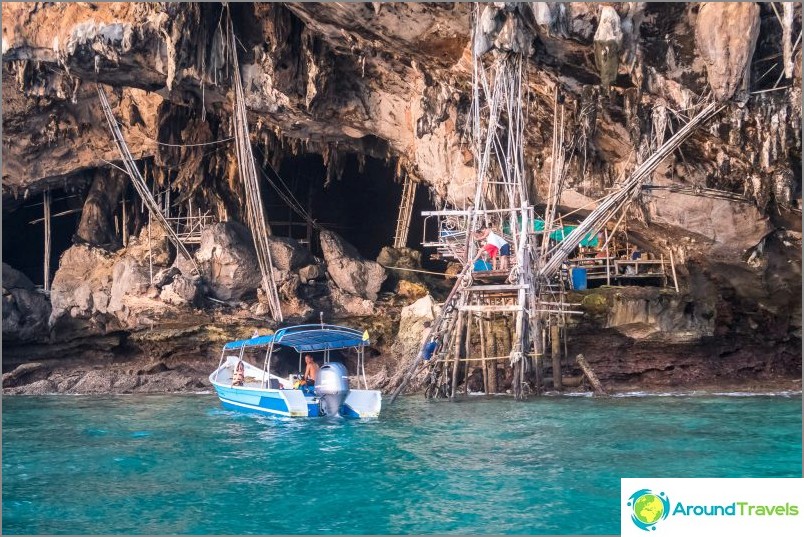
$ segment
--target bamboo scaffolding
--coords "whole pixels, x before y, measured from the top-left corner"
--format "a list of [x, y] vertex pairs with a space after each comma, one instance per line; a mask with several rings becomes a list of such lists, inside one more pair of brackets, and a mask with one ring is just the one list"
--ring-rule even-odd
[[200, 272], [193, 258], [171, 227], [147, 186], [145, 180], [136, 165], [133, 157], [129, 150], [118, 124], [113, 114], [105, 92], [99, 84], [97, 90], [104, 114], [119, 152], [127, 174], [144, 204], [148, 209], [150, 215], [154, 216], [159, 224], [164, 230], [169, 240], [176, 246], [178, 253], [187, 259], [191, 264], [196, 273], [200, 276]]
[[616, 191], [605, 198], [595, 210], [590, 213], [575, 229], [551, 250], [549, 259], [539, 270], [540, 278], [547, 280], [557, 272], [560, 266], [579, 245], [582, 239], [589, 234], [599, 232], [614, 215], [636, 198], [641, 189], [642, 184], [661, 162], [681, 145], [694, 131], [700, 125], [725, 107], [725, 104], [712, 102], [703, 109], [661, 146], [647, 159], [637, 167], [626, 182]]

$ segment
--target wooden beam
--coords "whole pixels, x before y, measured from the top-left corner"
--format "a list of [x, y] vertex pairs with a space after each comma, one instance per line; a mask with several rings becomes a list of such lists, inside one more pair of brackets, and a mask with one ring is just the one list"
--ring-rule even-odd
[[50, 190], [45, 190], [43, 194], [44, 231], [44, 289], [50, 291], [50, 268], [51, 246], [51, 195]]
[[489, 383], [488, 366], [486, 362], [485, 320], [482, 317], [478, 319], [480, 338], [481, 359], [483, 378], [484, 391], [488, 396], [489, 392]]
[[450, 395], [450, 399], [454, 399], [456, 392], [461, 346], [461, 340], [464, 328], [463, 324], [466, 317], [465, 313], [459, 310], [455, 335], [454, 343], [454, 357], [452, 374]]
[[464, 306], [459, 306], [459, 311], [463, 312], [467, 311], [489, 313], [503, 313], [507, 312], [509, 313], [521, 311], [522, 307], [518, 305], [504, 306], [496, 306], [474, 305], [466, 305]]
[[593, 388], [596, 395], [606, 395], [604, 388], [595, 374], [582, 354], [576, 356], [576, 361], [586, 377], [588, 378]]
[[553, 372], [553, 387], [557, 390], [562, 390], [561, 369], [560, 333], [558, 324], [553, 323], [550, 327], [551, 348]]
[[679, 287], [677, 282], [675, 266], [674, 262], [674, 258], [672, 250], [670, 250], [670, 255], [671, 269], [673, 277], [674, 286], [677, 293], [679, 292]]

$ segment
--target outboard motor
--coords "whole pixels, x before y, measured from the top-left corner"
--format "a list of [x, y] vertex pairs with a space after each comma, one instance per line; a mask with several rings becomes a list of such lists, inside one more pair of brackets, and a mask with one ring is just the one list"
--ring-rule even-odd
[[327, 416], [336, 416], [340, 414], [340, 409], [350, 390], [346, 367], [342, 364], [337, 362], [332, 362], [322, 366], [318, 372], [315, 384], [315, 394], [320, 398], [320, 407], [323, 414]]

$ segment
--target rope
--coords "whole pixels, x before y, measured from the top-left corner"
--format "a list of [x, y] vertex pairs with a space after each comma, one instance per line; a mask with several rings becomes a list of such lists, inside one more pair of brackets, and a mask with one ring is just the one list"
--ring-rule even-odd
[[387, 269], [394, 270], [399, 270], [411, 272], [428, 274], [442, 276], [446, 278], [456, 278], [457, 275], [443, 273], [430, 271], [419, 269], [414, 269], [402, 267], [388, 266], [380, 264], [382, 266]]
[[233, 119], [239, 174], [245, 186], [247, 217], [253, 238], [263, 282], [263, 288], [267, 296], [271, 315], [274, 320], [282, 322], [283, 317], [274, 275], [274, 270], [267, 238], [269, 231], [265, 218], [261, 193], [249, 136], [249, 131], [245, 100], [236, 49], [236, 39], [230, 12], [228, 22], [231, 43], [234, 89]]
[[218, 144], [227, 143], [235, 139], [234, 136], [227, 138], [203, 143], [185, 144], [173, 144], [169, 143], [161, 142], [142, 133], [136, 133], [135, 135], [148, 140], [159, 145], [168, 147], [181, 148], [198, 147], [214, 145]]
[[127, 173], [144, 204], [163, 228], [167, 236], [176, 247], [178, 252], [186, 258], [192, 265], [196, 273], [201, 275], [195, 261], [161, 212], [136, 164], [132, 155], [129, 150], [118, 124], [115, 119], [106, 95], [101, 86], [97, 84], [97, 90], [104, 114], [113, 136]]
[[[313, 220], [312, 216], [307, 211], [295, 197], [292, 191], [281, 177], [273, 166], [266, 160], [266, 164], [276, 177], [280, 183], [285, 188], [286, 193], [282, 191], [264, 170], [260, 168], [261, 174], [280, 197], [289, 207], [307, 222], [311, 224], [315, 229], [320, 230], [321, 226]], [[265, 157], [265, 153], [258, 147], [258, 151]]]

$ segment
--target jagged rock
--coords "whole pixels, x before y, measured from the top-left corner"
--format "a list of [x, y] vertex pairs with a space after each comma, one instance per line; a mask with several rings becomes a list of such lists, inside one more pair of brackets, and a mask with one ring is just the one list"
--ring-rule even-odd
[[407, 247], [401, 248], [387, 247], [383, 247], [377, 258], [377, 262], [388, 270], [390, 275], [399, 280], [407, 280], [413, 282], [421, 282], [422, 278], [419, 273], [409, 270], [395, 270], [390, 267], [397, 267], [418, 270], [422, 270], [421, 259], [421, 252]]
[[327, 272], [338, 287], [347, 292], [372, 301], [376, 300], [381, 286], [386, 277], [385, 270], [377, 263], [363, 259], [355, 248], [334, 232], [322, 230], [320, 236], [321, 246], [327, 266]]
[[[390, 375], [389, 386], [394, 387], [398, 385], [416, 357], [422, 345], [425, 331], [432, 328], [425, 327], [426, 322], [432, 323], [438, 313], [438, 309], [431, 295], [426, 296], [403, 308], [401, 312], [398, 332], [392, 347], [392, 353], [399, 358], [394, 372]], [[424, 376], [420, 374], [418, 378], [412, 378], [407, 388], [408, 392], [417, 389]]]
[[721, 199], [690, 196], [669, 192], [659, 201], [650, 201], [647, 205], [652, 222], [679, 227], [708, 238], [712, 241], [716, 250], [728, 250], [740, 253], [755, 246], [771, 229], [768, 219], [762, 216], [754, 205], [738, 204]]
[[316, 264], [312, 264], [303, 267], [298, 270], [299, 278], [300, 276], [301, 281], [306, 283], [312, 280], [318, 280], [324, 278], [326, 275], [326, 271], [320, 265]]
[[2, 310], [2, 320], [3, 340], [7, 342], [19, 341], [17, 342], [40, 340], [45, 339], [50, 331], [48, 322], [51, 314], [51, 305], [45, 296], [37, 291], [18, 288], [8, 290], [4, 288]]
[[269, 249], [271, 254], [271, 260], [275, 268], [284, 271], [291, 271], [313, 262], [313, 258], [308, 249], [294, 239], [286, 237], [270, 236], [268, 238]]
[[48, 334], [49, 329], [48, 322], [51, 312], [51, 306], [46, 296], [39, 292], [32, 283], [24, 274], [3, 262], [2, 279], [3, 289], [2, 320], [3, 340], [9, 342], [16, 342], [31, 341], [45, 338]]
[[115, 230], [114, 216], [121, 197], [122, 190], [128, 179], [125, 175], [112, 168], [96, 171], [94, 180], [85, 201], [76, 235], [79, 239], [95, 246], [104, 246], [112, 249], [120, 246], [120, 239]]
[[520, 12], [518, 3], [496, 3], [492, 5], [486, 5], [481, 13], [478, 26], [479, 34], [475, 44], [475, 53], [479, 56], [495, 48], [501, 51], [512, 51], [529, 56], [532, 52], [532, 44], [533, 36], [524, 22], [522, 17], [529, 18], [533, 16], [530, 8], [526, 8], [526, 13]]
[[178, 306], [187, 305], [193, 305], [197, 299], [198, 293], [198, 286], [196, 282], [182, 275], [174, 276], [173, 282], [163, 287], [159, 297], [162, 301]]
[[715, 98], [721, 101], [730, 99], [740, 86], [741, 82], [746, 81], [760, 28], [760, 8], [757, 3], [745, 2], [706, 2], [701, 5], [696, 21], [695, 38], [697, 46], [706, 65], [707, 77]]
[[82, 394], [88, 394], [109, 393], [116, 377], [113, 373], [107, 372], [89, 371], [76, 383], [66, 391], [67, 393]]
[[173, 281], [174, 277], [182, 273], [178, 267], [174, 265], [170, 267], [162, 269], [155, 273], [154, 275], [152, 284], [157, 288], [161, 288], [166, 285]]
[[22, 289], [31, 291], [35, 289], [34, 285], [26, 275], [5, 263], [2, 263], [2, 287], [5, 289]]
[[131, 237], [127, 250], [147, 265], [150, 257], [150, 261], [154, 267], [154, 271], [157, 272], [164, 267], [169, 267], [176, 260], [182, 256], [176, 254], [175, 248], [170, 242], [165, 232], [155, 219], [151, 223], [150, 241], [147, 226], [142, 229], [138, 237]]
[[52, 309], [50, 323], [53, 327], [65, 316], [86, 319], [96, 312], [95, 303], [105, 309], [110, 300], [114, 258], [102, 250], [85, 245], [75, 245], [67, 250], [60, 259], [59, 267], [54, 276], [50, 294]]
[[6, 390], [4, 387], [4, 392], [12, 395], [16, 394], [35, 395], [45, 395], [55, 393], [59, 391], [54, 383], [47, 379], [42, 379], [26, 385], [14, 387]]
[[329, 291], [331, 302], [331, 308], [334, 313], [339, 316], [368, 316], [374, 314], [374, 304], [372, 300], [365, 299], [354, 294], [343, 291], [340, 287], [329, 281]]
[[409, 299], [419, 299], [429, 294], [428, 291], [424, 285], [406, 280], [400, 280], [397, 285], [396, 294], [401, 297]]
[[220, 300], [238, 300], [247, 294], [255, 292], [262, 280], [250, 232], [241, 224], [234, 222], [221, 222], [206, 228], [202, 233], [200, 247], [194, 256], [204, 276], [205, 283], [214, 297]]
[[608, 91], [608, 87], [616, 80], [619, 63], [619, 56], [623, 38], [619, 16], [613, 7], [605, 6], [601, 10], [599, 23], [594, 37], [595, 59], [604, 91]]
[[150, 278], [147, 267], [142, 266], [137, 260], [131, 257], [125, 256], [114, 265], [112, 276], [113, 279], [111, 288], [110, 299], [108, 306], [109, 311], [116, 312], [124, 308], [126, 297], [138, 297], [147, 295], [150, 285]]
[[42, 363], [32, 362], [30, 363], [25, 363], [20, 365], [10, 372], [6, 373], [2, 375], [2, 383], [4, 388], [14, 386], [18, 381], [23, 380], [31, 374], [42, 370], [43, 366]]

